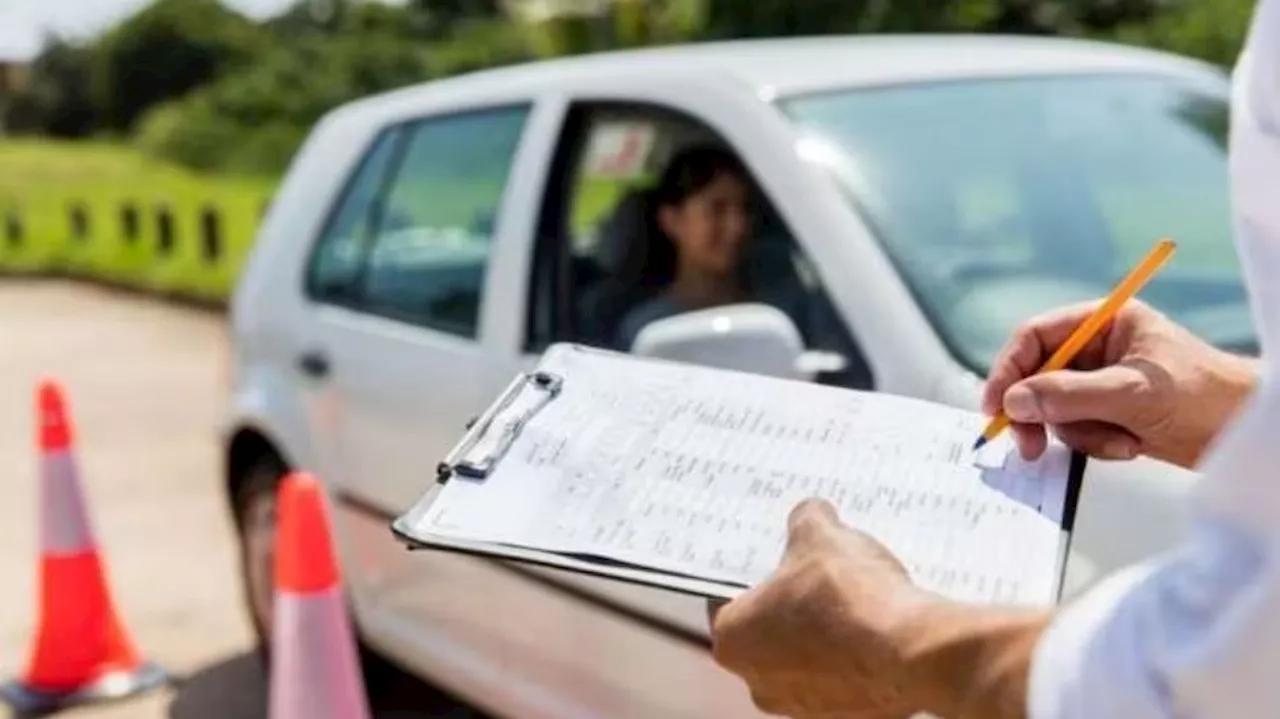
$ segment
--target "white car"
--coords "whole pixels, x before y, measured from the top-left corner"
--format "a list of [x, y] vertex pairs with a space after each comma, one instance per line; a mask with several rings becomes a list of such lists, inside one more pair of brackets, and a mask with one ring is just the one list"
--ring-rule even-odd
[[[249, 609], [260, 632], [269, 632], [273, 486], [286, 468], [312, 469], [331, 491], [340, 557], [361, 642], [487, 711], [512, 718], [758, 716], [742, 683], [716, 667], [709, 654], [704, 603], [648, 588], [446, 553], [406, 551], [388, 527], [433, 481], [433, 469], [470, 419], [555, 340], [605, 344], [624, 311], [653, 289], [634, 268], [647, 247], [646, 222], [633, 199], [676, 150], [696, 142], [727, 146], [745, 162], [758, 188], [759, 223], [748, 261], [756, 287], [783, 288], [802, 300], [785, 319], [766, 306], [743, 305], [662, 320], [640, 334], [644, 352], [976, 407], [982, 376], [1017, 323], [1043, 309], [1100, 296], [1162, 235], [1175, 236], [1181, 249], [1142, 296], [1221, 347], [1257, 352], [1246, 299], [1230, 238], [1225, 141], [1229, 79], [1215, 68], [1182, 58], [1131, 48], [1063, 39], [915, 36], [744, 41], [602, 54], [490, 70], [400, 90], [339, 107], [320, 122], [295, 159], [262, 227], [232, 302], [233, 388], [224, 439], [227, 490], [240, 532]], [[1118, 566], [1161, 550], [1179, 537], [1193, 474], [1147, 460], [1090, 465], [1066, 575], [1068, 596]]]

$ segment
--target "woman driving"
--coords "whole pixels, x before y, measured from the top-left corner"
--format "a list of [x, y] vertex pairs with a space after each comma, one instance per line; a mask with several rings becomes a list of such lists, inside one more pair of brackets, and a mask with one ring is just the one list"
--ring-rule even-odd
[[751, 232], [750, 186], [746, 169], [732, 152], [713, 146], [697, 146], [677, 153], [663, 173], [653, 194], [656, 233], [647, 258], [646, 271], [652, 280], [660, 280], [664, 290], [630, 310], [619, 324], [616, 346], [629, 350], [640, 331], [650, 322], [680, 313], [749, 300], [749, 294], [742, 277], [740, 260]]

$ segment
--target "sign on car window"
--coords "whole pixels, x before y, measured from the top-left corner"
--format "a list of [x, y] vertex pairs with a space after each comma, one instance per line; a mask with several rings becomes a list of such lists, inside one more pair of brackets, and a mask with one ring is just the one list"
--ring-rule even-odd
[[610, 123], [599, 126], [591, 135], [586, 154], [586, 174], [597, 177], [634, 178], [642, 174], [654, 143], [654, 131], [650, 125], [635, 123]]

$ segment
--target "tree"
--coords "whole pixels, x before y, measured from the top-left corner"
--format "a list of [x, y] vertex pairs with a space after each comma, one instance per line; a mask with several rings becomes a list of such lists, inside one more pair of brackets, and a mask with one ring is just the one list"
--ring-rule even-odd
[[337, 30], [346, 13], [348, 6], [346, 0], [296, 0], [287, 10], [267, 21], [265, 25], [268, 29], [284, 37], [305, 33], [320, 31], [332, 32]]
[[1033, 34], [1082, 34], [1151, 19], [1161, 6], [1161, 0], [751, 0], [698, 0], [705, 5], [706, 35], [715, 38], [866, 33], [954, 32], [961, 31]]
[[160, 102], [178, 97], [217, 78], [254, 57], [268, 45], [268, 33], [244, 17], [229, 10], [216, 0], [159, 0], [133, 16], [104, 36], [97, 45], [93, 81], [93, 94], [108, 126], [118, 130], [128, 130], [142, 113]]
[[429, 34], [434, 37], [447, 37], [461, 24], [471, 21], [490, 21], [502, 18], [504, 13], [501, 0], [409, 0], [408, 7], [421, 18]]
[[[426, 43], [396, 35], [399, 26], [376, 23], [355, 30], [297, 29], [257, 56], [251, 66], [235, 69], [178, 100], [167, 102], [148, 112], [139, 124], [136, 140], [148, 151], [197, 169], [260, 172], [280, 172], [316, 120], [335, 107], [356, 98], [422, 81], [431, 76], [434, 60]], [[355, 22], [355, 7], [343, 22]]]
[[706, 23], [707, 0], [616, 0], [612, 8], [615, 42], [622, 47], [630, 47], [695, 40], [703, 35]]
[[98, 113], [91, 100], [89, 91], [90, 73], [90, 53], [85, 49], [52, 37], [46, 40], [42, 51], [32, 64], [25, 90], [14, 95], [4, 109], [3, 126], [13, 132], [40, 133], [69, 138], [85, 137], [94, 131], [98, 118]]
[[1110, 39], [1152, 47], [1200, 58], [1225, 68], [1234, 64], [1243, 44], [1253, 12], [1256, 0], [1183, 0], [1160, 11], [1148, 21], [1125, 23], [1106, 36]]

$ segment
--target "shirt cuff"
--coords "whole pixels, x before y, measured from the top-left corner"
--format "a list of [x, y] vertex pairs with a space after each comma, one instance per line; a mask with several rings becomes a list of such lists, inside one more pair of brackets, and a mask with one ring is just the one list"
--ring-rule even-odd
[[1104, 580], [1083, 595], [1063, 606], [1038, 641], [1032, 659], [1029, 681], [1027, 719], [1070, 719], [1099, 716], [1096, 712], [1103, 708], [1131, 705], [1134, 698], [1106, 697], [1111, 687], [1132, 692], [1143, 682], [1126, 682], [1125, 674], [1133, 670], [1134, 666], [1121, 643], [1122, 638], [1114, 635], [1117, 629], [1126, 634], [1133, 628], [1118, 628], [1111, 623], [1124, 602], [1157, 567], [1153, 562], [1130, 567]]

